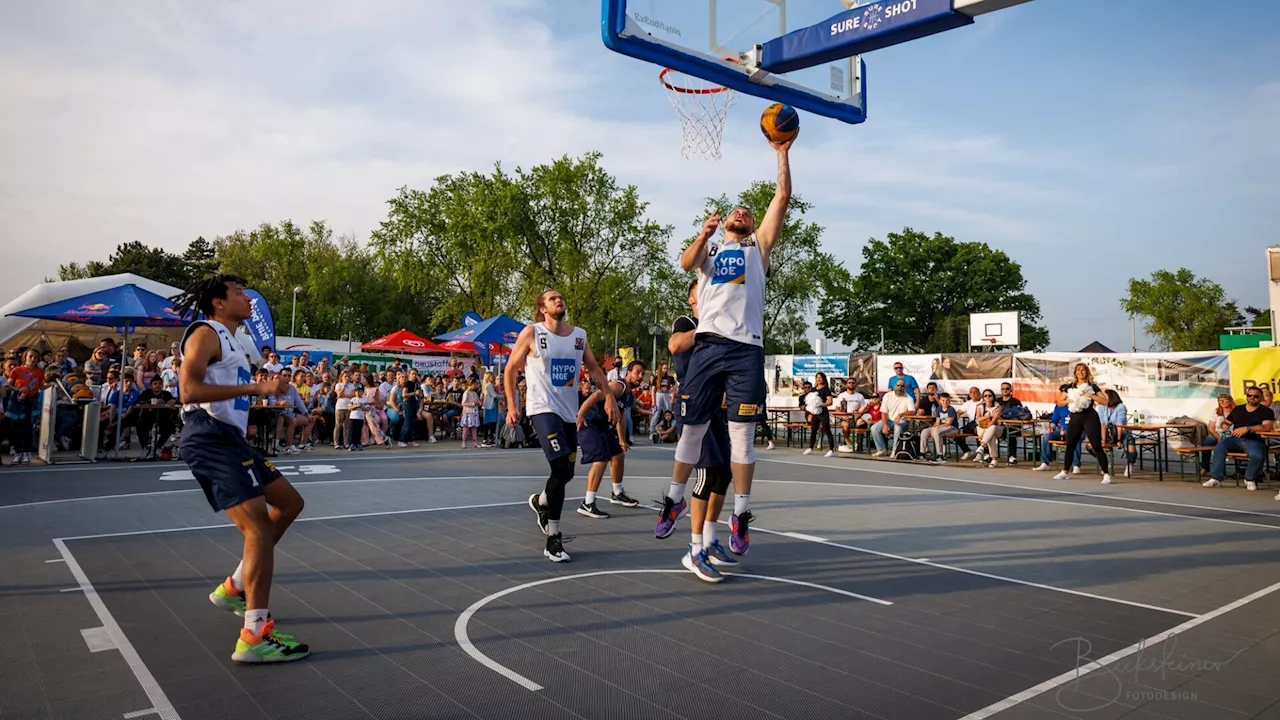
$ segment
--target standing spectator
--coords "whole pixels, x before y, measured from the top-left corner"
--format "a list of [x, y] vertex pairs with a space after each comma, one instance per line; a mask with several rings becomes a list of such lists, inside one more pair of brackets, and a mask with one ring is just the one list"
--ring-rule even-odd
[[136, 373], [140, 387], [149, 388], [151, 383], [152, 378], [156, 377], [160, 372], [158, 354], [154, 352], [147, 352], [143, 357], [141, 364]]
[[399, 388], [398, 409], [402, 419], [402, 425], [398, 447], [417, 446], [416, 435], [416, 424], [419, 408], [419, 378], [417, 368], [411, 368], [407, 373], [403, 385]]
[[[363, 394], [363, 387], [358, 374], [351, 375], [349, 371], [343, 372], [353, 378], [346, 383], [346, 392], [350, 393], [348, 400], [347, 426], [344, 431], [347, 451], [351, 452], [363, 450], [362, 439], [365, 423], [365, 402]], [[343, 395], [341, 392], [338, 397], [340, 402]]]
[[1215, 446], [1212, 455], [1210, 478], [1202, 484], [1206, 487], [1217, 487], [1225, 476], [1227, 455], [1231, 452], [1245, 452], [1248, 456], [1248, 463], [1245, 477], [1247, 490], [1257, 490], [1257, 482], [1261, 479], [1267, 445], [1258, 432], [1270, 432], [1273, 428], [1274, 410], [1261, 404], [1264, 398], [1262, 388], [1255, 386], [1246, 390], [1246, 406], [1236, 406], [1227, 417], [1221, 440]]
[[815, 383], [805, 382], [802, 401], [810, 417], [810, 431], [809, 446], [803, 454], [808, 455], [813, 453], [819, 431], [825, 434], [828, 449], [824, 457], [832, 457], [834, 453], [835, 443], [830, 423], [829, 406], [832, 401], [832, 394], [827, 382], [826, 374], [818, 371], [815, 375]]
[[165, 370], [174, 364], [174, 362], [181, 359], [181, 352], [180, 343], [175, 342], [171, 343], [168, 356], [163, 359], [160, 363], [161, 371]]
[[481, 404], [483, 414], [482, 425], [484, 432], [484, 439], [482, 447], [496, 447], [496, 429], [499, 418], [498, 409], [498, 398], [496, 382], [496, 377], [493, 372], [487, 371], [484, 376], [484, 380], [482, 389]]
[[372, 375], [365, 374], [364, 378], [365, 388], [364, 393], [365, 433], [361, 441], [367, 446], [371, 438], [376, 445], [385, 445], [389, 448], [391, 444], [390, 437], [386, 434], [389, 427], [389, 420], [385, 410], [386, 396], [382, 394], [381, 387]]
[[284, 367], [280, 361], [280, 357], [276, 352], [272, 351], [268, 348], [264, 348], [265, 357], [266, 361], [262, 367], [272, 373], [279, 373]]
[[1065, 386], [1058, 404], [1067, 406], [1071, 411], [1067, 429], [1063, 470], [1053, 477], [1059, 481], [1069, 478], [1068, 471], [1078, 446], [1086, 437], [1093, 448], [1103, 473], [1102, 484], [1111, 484], [1108, 458], [1103, 440], [1101, 416], [1093, 407], [1097, 402], [1106, 405], [1108, 399], [1095, 382], [1088, 366], [1079, 362], [1074, 369], [1074, 383]]
[[460, 425], [462, 429], [462, 438], [461, 447], [465, 449], [469, 430], [474, 446], [477, 440], [477, 433], [480, 422], [480, 386], [478, 381], [472, 381], [462, 393], [461, 401], [462, 411]]
[[901, 362], [896, 362], [893, 368], [895, 375], [890, 377], [888, 384], [888, 390], [892, 392], [896, 387], [897, 382], [905, 382], [905, 393], [912, 398], [913, 403], [918, 403], [920, 399], [920, 390], [917, 381], [913, 376], [904, 374], [904, 368]]
[[350, 422], [350, 414], [352, 406], [352, 399], [356, 397], [359, 391], [348, 370], [342, 370], [339, 376], [339, 382], [333, 387], [336, 394], [334, 436], [334, 449], [340, 449], [344, 447], [350, 451], [353, 450], [354, 440], [347, 434], [351, 426]]
[[35, 349], [27, 349], [22, 355], [22, 365], [14, 368], [8, 373], [8, 383], [9, 391], [4, 414], [9, 421], [11, 449], [16, 453], [15, 463], [20, 464], [30, 464], [30, 454], [34, 449], [34, 423], [40, 412], [38, 401], [39, 392], [45, 381], [45, 372], [38, 366], [41, 358]]
[[87, 382], [94, 388], [99, 388], [105, 383], [105, 376], [110, 364], [108, 357], [107, 351], [104, 347], [100, 346], [95, 348], [90, 358], [85, 363], [84, 367]]

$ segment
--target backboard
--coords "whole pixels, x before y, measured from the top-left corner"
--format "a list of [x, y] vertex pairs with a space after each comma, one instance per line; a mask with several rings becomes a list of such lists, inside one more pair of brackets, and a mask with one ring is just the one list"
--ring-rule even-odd
[[752, 67], [748, 57], [766, 42], [822, 22], [858, 4], [857, 0], [603, 0], [603, 36], [605, 44], [613, 50], [660, 66], [673, 68], [682, 72], [748, 94], [849, 123], [861, 123], [866, 117], [865, 65], [859, 56], [845, 57], [776, 75]]
[[970, 314], [969, 346], [973, 347], [1018, 346], [1020, 338], [1019, 330], [1020, 314], [1017, 310], [1007, 312], [977, 313]]

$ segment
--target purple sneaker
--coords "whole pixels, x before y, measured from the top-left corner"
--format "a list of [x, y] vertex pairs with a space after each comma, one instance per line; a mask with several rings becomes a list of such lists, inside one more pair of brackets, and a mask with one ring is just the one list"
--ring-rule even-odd
[[664, 497], [659, 519], [655, 528], [655, 538], [663, 539], [671, 535], [678, 520], [688, 512], [688, 503], [682, 499], [679, 504], [675, 504], [670, 497]]
[[747, 554], [749, 547], [749, 536], [748, 532], [749, 524], [754, 518], [750, 511], [746, 511], [740, 516], [736, 514], [731, 515], [731, 522], [730, 549], [733, 553], [741, 556]]

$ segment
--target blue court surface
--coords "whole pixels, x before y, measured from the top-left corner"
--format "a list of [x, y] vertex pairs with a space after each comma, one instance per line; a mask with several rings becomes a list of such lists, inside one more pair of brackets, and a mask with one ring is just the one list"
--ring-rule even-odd
[[[236, 566], [241, 538], [222, 516], [213, 514], [181, 463], [5, 468], [0, 473], [0, 532], [5, 560], [0, 592], [0, 718], [203, 719], [296, 718], [826, 718], [937, 719], [1280, 718], [1280, 687], [1273, 678], [1280, 651], [1280, 512], [1270, 493], [1204, 489], [1193, 483], [1122, 482], [1103, 487], [1091, 476], [1056, 484], [1031, 472], [812, 458], [781, 450], [759, 453], [751, 550], [736, 573], [719, 586], [703, 583], [680, 567], [688, 522], [666, 541], [653, 538], [655, 510], [602, 505], [611, 519], [582, 518], [569, 500], [562, 523], [572, 563], [550, 564], [526, 499], [542, 485], [546, 465], [539, 450], [450, 451], [409, 454], [309, 455], [280, 464], [308, 501], [306, 511], [278, 546], [271, 609], [280, 629], [311, 645], [313, 656], [292, 664], [241, 667], [230, 660], [240, 619], [211, 605], [207, 594]], [[627, 491], [649, 501], [665, 494], [671, 450], [640, 445], [629, 453]], [[586, 476], [580, 467], [569, 497], [581, 498]]]

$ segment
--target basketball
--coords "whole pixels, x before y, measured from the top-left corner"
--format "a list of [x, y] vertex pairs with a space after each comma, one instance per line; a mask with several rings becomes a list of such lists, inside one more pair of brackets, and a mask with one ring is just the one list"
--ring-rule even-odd
[[762, 132], [773, 143], [783, 143], [795, 137], [799, 130], [799, 116], [795, 109], [788, 105], [776, 103], [767, 107], [762, 114], [760, 124]]

